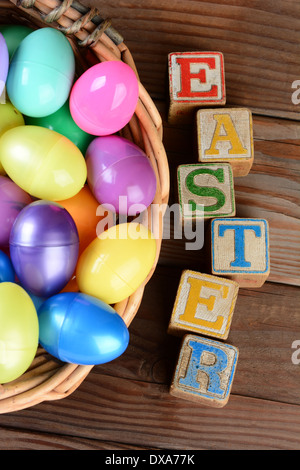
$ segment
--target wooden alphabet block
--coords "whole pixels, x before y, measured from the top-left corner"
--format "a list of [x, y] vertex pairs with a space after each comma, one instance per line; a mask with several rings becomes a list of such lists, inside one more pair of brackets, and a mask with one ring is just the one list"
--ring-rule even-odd
[[170, 394], [177, 397], [213, 407], [221, 408], [228, 402], [236, 369], [239, 352], [237, 348], [219, 341], [203, 338], [200, 336], [188, 334], [184, 337], [175, 371], [170, 389]]
[[178, 195], [180, 211], [182, 222], [191, 222], [200, 219], [208, 219], [216, 217], [230, 217], [235, 215], [235, 204], [234, 185], [232, 171], [230, 164], [226, 163], [201, 164], [192, 164], [180, 165], [177, 170]]
[[221, 339], [226, 339], [228, 336], [234, 310], [239, 289], [239, 285], [235, 282], [228, 279], [201, 273], [189, 270], [185, 270], [182, 274], [180, 281], [174, 306], [168, 328], [168, 333], [179, 335], [184, 333], [191, 332]]
[[198, 159], [201, 163], [222, 162], [227, 162], [231, 164], [233, 171], [233, 176], [246, 176], [249, 172], [252, 166], [254, 158], [252, 120], [252, 114], [250, 110], [246, 108], [224, 108], [220, 109], [204, 109], [198, 110], [196, 115], [197, 135]]
[[188, 122], [192, 122], [196, 108], [206, 106], [223, 106], [226, 102], [224, 62], [223, 54], [219, 52], [175, 52], [168, 55], [169, 81], [169, 96], [170, 102], [168, 120], [171, 124]]
[[270, 271], [269, 248], [269, 229], [268, 222], [264, 219], [234, 218], [218, 218], [211, 221], [211, 250], [212, 274], [227, 277], [237, 282], [240, 287], [261, 287], [264, 283], [268, 276]]

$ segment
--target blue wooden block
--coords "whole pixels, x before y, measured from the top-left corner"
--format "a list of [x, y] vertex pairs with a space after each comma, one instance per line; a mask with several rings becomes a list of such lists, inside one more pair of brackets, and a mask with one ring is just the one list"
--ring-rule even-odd
[[238, 356], [238, 349], [231, 345], [199, 336], [189, 334], [184, 337], [170, 390], [171, 395], [210, 406], [219, 408], [225, 406], [228, 401], [237, 364]]

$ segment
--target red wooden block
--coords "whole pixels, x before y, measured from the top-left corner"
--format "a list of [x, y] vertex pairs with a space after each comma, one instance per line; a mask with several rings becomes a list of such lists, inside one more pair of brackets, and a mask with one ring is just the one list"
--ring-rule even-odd
[[224, 61], [223, 54], [219, 52], [175, 52], [168, 55], [169, 77], [169, 86], [170, 102], [168, 119], [170, 123], [189, 122], [193, 119], [194, 112], [197, 108], [205, 106], [220, 106], [226, 104], [225, 80]]

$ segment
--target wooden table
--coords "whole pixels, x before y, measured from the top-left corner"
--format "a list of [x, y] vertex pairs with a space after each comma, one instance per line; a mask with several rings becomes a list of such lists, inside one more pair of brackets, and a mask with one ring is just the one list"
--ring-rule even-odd
[[207, 50], [222, 51], [225, 57], [227, 105], [243, 105], [254, 112], [255, 161], [249, 176], [235, 179], [237, 215], [244, 217], [262, 217], [269, 220], [271, 244], [271, 271], [268, 281], [259, 289], [240, 289], [228, 341], [239, 348], [240, 356], [229, 402], [223, 409], [216, 409], [194, 404], [170, 396], [168, 391], [181, 340], [166, 333], [182, 269], [188, 268], [202, 271], [206, 263], [204, 251], [185, 251], [185, 240], [164, 239], [157, 271], [147, 286], [141, 307], [130, 327], [131, 343], [123, 356], [109, 364], [95, 367], [78, 389], [69, 397], [61, 401], [45, 402], [32, 408], [0, 416], [0, 449], [142, 450], [147, 449], [181, 450], [246, 449], [300, 449], [300, 354], [292, 346], [296, 340], [300, 350], [300, 300], [299, 279], [300, 258], [299, 219], [300, 125], [299, 118], [300, 104], [292, 85], [300, 76], [300, 6], [298, 1], [278, 0], [195, 1], [185, 0], [113, 0], [102, 6], [98, 0], [84, 3], [99, 6], [104, 17], [112, 18], [114, 27], [122, 33], [136, 63], [143, 83], [153, 98], [164, 120], [164, 141], [170, 165], [171, 181], [170, 204], [176, 200], [175, 168], [179, 163], [193, 163], [193, 130], [186, 126], [170, 126], [166, 121], [166, 84], [167, 54], [174, 51]]

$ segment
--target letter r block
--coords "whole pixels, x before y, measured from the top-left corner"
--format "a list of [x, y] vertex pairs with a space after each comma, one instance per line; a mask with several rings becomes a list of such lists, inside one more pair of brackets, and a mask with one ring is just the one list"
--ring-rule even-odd
[[170, 394], [174, 396], [209, 406], [220, 408], [224, 406], [228, 402], [236, 369], [239, 352], [237, 348], [219, 341], [204, 338], [200, 336], [188, 334], [183, 339], [177, 363], [170, 388]]
[[212, 274], [219, 275], [229, 278], [237, 282], [240, 287], [261, 287], [269, 275], [270, 270], [269, 249], [269, 231], [268, 222], [264, 219], [236, 218], [219, 218], [211, 221], [211, 252]]
[[220, 339], [227, 339], [229, 332], [238, 293], [239, 285], [235, 282], [228, 279], [201, 273], [189, 270], [185, 270], [182, 274], [180, 281], [174, 306], [168, 328], [168, 333], [178, 335], [186, 334], [187, 332], [191, 332]]
[[175, 52], [168, 55], [169, 79], [169, 96], [170, 102], [168, 120], [171, 124], [188, 122], [192, 122], [195, 110], [200, 107], [215, 106], [220, 106], [226, 103], [225, 81], [224, 70], [224, 61], [223, 54], [219, 52]]
[[208, 219], [216, 217], [230, 217], [235, 215], [235, 206], [234, 185], [232, 171], [230, 164], [226, 163], [194, 164], [180, 165], [177, 170], [178, 195], [180, 211], [182, 222], [191, 222], [200, 219]]
[[221, 109], [201, 109], [197, 111], [197, 119], [196, 117], [197, 130], [198, 160], [203, 163], [220, 162], [227, 162], [231, 164], [234, 176], [246, 176], [249, 172], [252, 166], [254, 158], [253, 139], [252, 112], [246, 108], [223, 108]]

